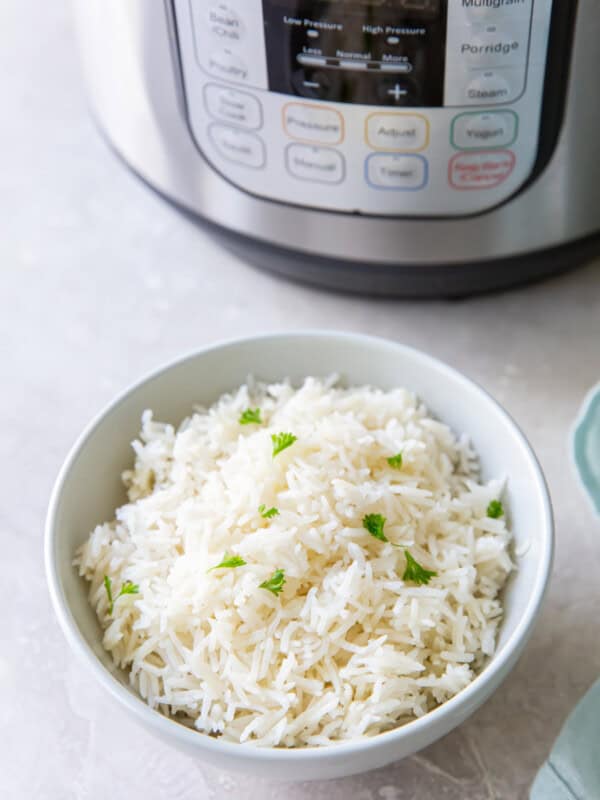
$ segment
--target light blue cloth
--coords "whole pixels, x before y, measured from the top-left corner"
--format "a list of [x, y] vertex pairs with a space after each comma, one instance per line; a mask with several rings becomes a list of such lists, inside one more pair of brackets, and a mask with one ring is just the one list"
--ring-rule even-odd
[[579, 703], [566, 722], [548, 760], [539, 772], [531, 791], [531, 800], [600, 800], [600, 682], [599, 680]]
[[[530, 800], [600, 800], [600, 680], [579, 703], [566, 722], [549, 758], [540, 771], [531, 790]], [[573, 455], [578, 474], [596, 510], [600, 515], [600, 383], [587, 397], [573, 434]]]
[[600, 515], [600, 383], [588, 394], [579, 418], [576, 424], [573, 439], [573, 455], [579, 476], [596, 510]]

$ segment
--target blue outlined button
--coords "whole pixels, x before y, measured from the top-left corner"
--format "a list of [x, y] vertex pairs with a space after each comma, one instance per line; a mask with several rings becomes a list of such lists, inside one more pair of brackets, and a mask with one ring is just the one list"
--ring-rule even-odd
[[376, 153], [367, 157], [365, 164], [365, 179], [371, 187], [379, 190], [398, 191], [417, 191], [422, 189], [427, 185], [429, 168], [427, 159], [421, 155], [389, 153]]

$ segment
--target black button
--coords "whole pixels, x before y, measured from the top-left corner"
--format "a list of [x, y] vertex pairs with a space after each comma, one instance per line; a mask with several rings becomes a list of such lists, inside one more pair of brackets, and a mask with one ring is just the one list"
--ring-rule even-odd
[[390, 76], [386, 77], [378, 77], [377, 96], [379, 101], [384, 105], [397, 106], [413, 106], [418, 104], [418, 100], [414, 84], [410, 81], [396, 76]]
[[292, 76], [292, 84], [296, 93], [306, 98], [319, 99], [327, 99], [335, 97], [337, 80], [336, 82], [334, 70], [330, 71], [321, 69], [299, 69], [294, 72]]

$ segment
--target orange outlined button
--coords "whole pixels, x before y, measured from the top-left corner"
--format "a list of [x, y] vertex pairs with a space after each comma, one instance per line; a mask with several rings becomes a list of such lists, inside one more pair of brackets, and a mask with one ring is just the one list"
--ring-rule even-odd
[[492, 150], [469, 153], [459, 153], [452, 158], [449, 164], [449, 182], [452, 187], [461, 190], [482, 190], [494, 188], [501, 184], [510, 176], [514, 169], [516, 161], [515, 154], [509, 150]]
[[367, 118], [365, 124], [365, 139], [370, 148], [390, 152], [419, 152], [427, 148], [429, 144], [430, 131], [429, 122], [423, 115], [398, 112], [382, 112], [370, 114]]
[[344, 120], [341, 114], [333, 108], [312, 104], [290, 102], [283, 107], [282, 113], [284, 130], [289, 137], [299, 141], [334, 145], [342, 143], [345, 133]]

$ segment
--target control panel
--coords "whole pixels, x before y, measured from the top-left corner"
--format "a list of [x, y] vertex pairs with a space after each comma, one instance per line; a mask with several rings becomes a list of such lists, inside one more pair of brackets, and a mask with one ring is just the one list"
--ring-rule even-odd
[[552, 0], [173, 0], [190, 128], [200, 151], [216, 170], [244, 191], [276, 201], [329, 210], [378, 215], [411, 216], [453, 216], [477, 213], [497, 205], [516, 191], [530, 177], [537, 155]]

